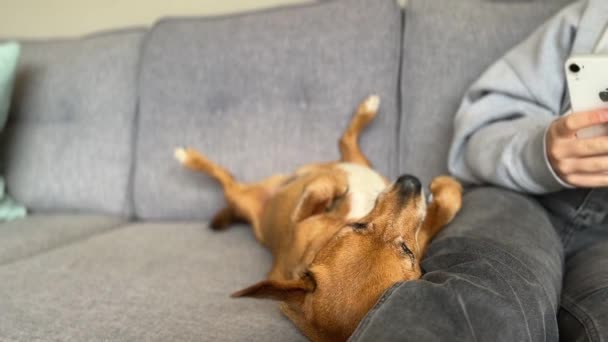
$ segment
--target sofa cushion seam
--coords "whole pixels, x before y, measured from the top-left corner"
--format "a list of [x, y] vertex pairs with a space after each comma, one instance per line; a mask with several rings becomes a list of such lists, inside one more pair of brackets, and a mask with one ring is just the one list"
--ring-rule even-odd
[[28, 254], [5, 261], [0, 262], [0, 268], [22, 261], [37, 257], [60, 249], [74, 245], [87, 240], [91, 238], [99, 236], [127, 227], [129, 224], [128, 220], [124, 222], [118, 223], [116, 225], [112, 225], [102, 231], [94, 232], [89, 235], [84, 235], [73, 239], [69, 239], [63, 242], [53, 246], [39, 250], [30, 254]]

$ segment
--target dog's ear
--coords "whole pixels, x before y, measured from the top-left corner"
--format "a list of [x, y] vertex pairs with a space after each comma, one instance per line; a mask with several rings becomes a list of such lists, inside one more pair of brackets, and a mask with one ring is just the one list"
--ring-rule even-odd
[[315, 215], [323, 213], [326, 209], [330, 207], [335, 199], [344, 195], [347, 191], [346, 187], [340, 187], [335, 181], [335, 180], [328, 177], [320, 177], [306, 186], [292, 214], [292, 222], [300, 222], [305, 219]]
[[314, 290], [314, 283], [307, 277], [303, 277], [303, 278], [295, 280], [280, 281], [270, 280], [263, 281], [232, 294], [231, 297], [242, 297], [265, 298], [288, 302], [302, 302], [306, 294]]

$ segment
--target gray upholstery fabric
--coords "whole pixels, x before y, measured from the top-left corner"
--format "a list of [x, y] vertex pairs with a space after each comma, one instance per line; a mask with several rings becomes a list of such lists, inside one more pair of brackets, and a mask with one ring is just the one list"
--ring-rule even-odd
[[208, 219], [223, 202], [219, 187], [207, 177], [182, 169], [173, 158], [173, 147], [183, 145], [194, 147], [233, 172], [239, 180], [252, 181], [277, 173], [285, 173], [304, 163], [332, 160], [338, 157], [337, 141], [359, 102], [372, 93], [380, 94], [383, 101], [380, 115], [363, 137], [363, 149], [380, 171], [392, 177], [396, 171], [397, 97], [401, 12], [394, 0], [342, 0], [227, 17], [164, 20], [153, 29], [144, 46], [142, 72], [140, 81], [141, 95], [135, 191], [136, 212], [139, 217], [151, 219], [189, 218]]
[[135, 224], [35, 257], [0, 267], [0, 279], [10, 281], [0, 281], [0, 333], [4, 339], [12, 341], [110, 341], [295, 341], [304, 340], [294, 326], [281, 315], [276, 302], [251, 299], [231, 299], [229, 294], [264, 278], [270, 266], [270, 254], [254, 241], [253, 233], [243, 225], [220, 233], [211, 232], [204, 224], [166, 223], [162, 224]]
[[529, 34], [570, 0], [518, 2], [514, 1], [450, 0], [410, 0], [406, 11], [402, 73], [402, 115], [400, 139], [400, 171], [418, 175], [427, 184], [433, 177], [447, 172], [447, 155], [452, 138], [453, 117], [467, 88], [486, 68]]
[[7, 264], [22, 258], [28, 257], [80, 241], [96, 234], [104, 232], [119, 225], [125, 221], [119, 218], [103, 216], [57, 215], [37, 215], [6, 223], [0, 224], [0, 265]]
[[139, 31], [125, 31], [71, 40], [54, 40], [42, 42], [24, 42], [9, 121], [1, 143], [4, 167], [9, 191], [17, 200], [38, 211], [80, 211], [126, 215], [129, 211], [128, 183], [132, 157], [132, 132], [137, 100], [136, 87], [136, 77], [139, 60], [140, 43], [143, 33]]

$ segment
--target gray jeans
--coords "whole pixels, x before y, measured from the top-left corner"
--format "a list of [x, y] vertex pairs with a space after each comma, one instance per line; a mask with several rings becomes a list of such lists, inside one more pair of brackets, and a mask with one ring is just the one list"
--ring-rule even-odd
[[397, 284], [388, 290], [359, 326], [351, 341], [532, 341], [608, 341], [608, 190], [572, 190], [533, 199], [509, 191], [493, 188], [478, 188], [466, 193], [463, 209], [455, 221], [434, 240], [422, 265], [426, 272], [423, 279]]

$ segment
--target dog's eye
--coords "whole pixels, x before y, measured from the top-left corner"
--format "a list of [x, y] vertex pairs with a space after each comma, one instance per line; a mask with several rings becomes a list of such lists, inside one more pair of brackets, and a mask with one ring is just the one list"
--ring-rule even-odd
[[348, 226], [355, 230], [363, 230], [367, 228], [368, 226], [368, 224], [366, 223], [354, 222], [356, 223], [352, 223], [348, 224]]
[[409, 248], [403, 241], [400, 246], [404, 254], [409, 255], [407, 256], [413, 255], [413, 253]]
[[409, 257], [413, 266], [415, 258], [414, 254], [404, 242], [402, 242], [400, 246], [403, 254]]

